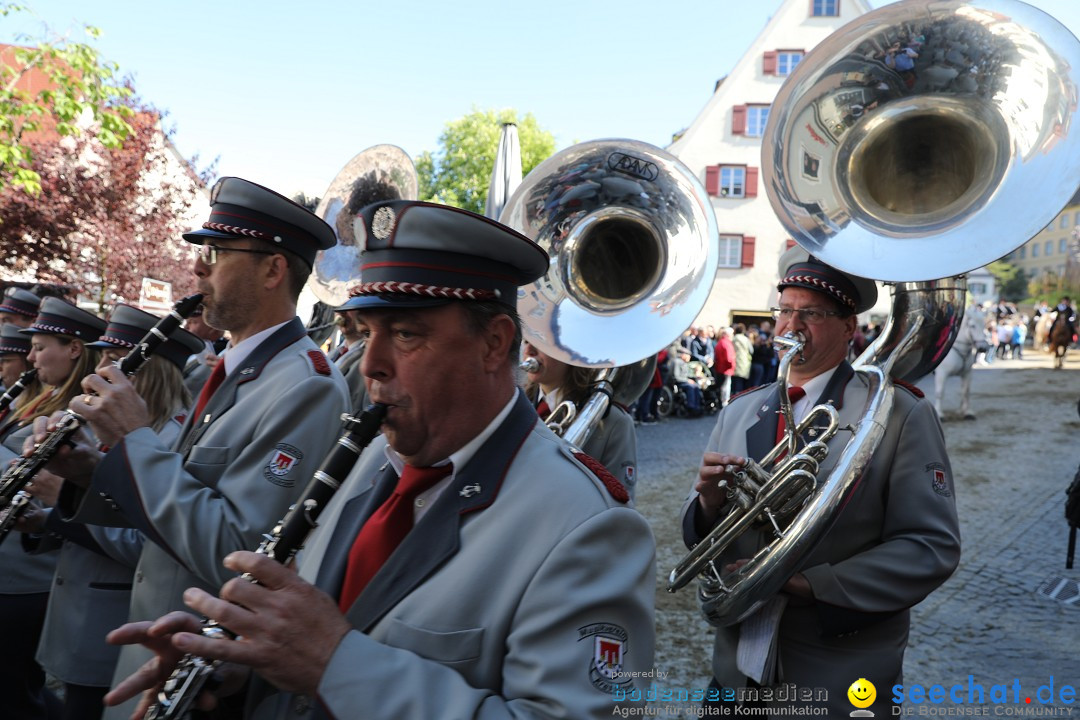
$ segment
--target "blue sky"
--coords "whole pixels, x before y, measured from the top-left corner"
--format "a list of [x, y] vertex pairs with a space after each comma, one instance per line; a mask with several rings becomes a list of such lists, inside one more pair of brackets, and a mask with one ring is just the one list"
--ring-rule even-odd
[[[478, 107], [532, 112], [562, 147], [602, 137], [628, 137], [664, 146], [674, 133], [690, 123], [709, 98], [716, 80], [728, 73], [779, 5], [781, 0], [688, 0], [678, 3], [595, 0], [524, 2], [486, 0], [369, 2], [202, 0], [168, 3], [151, 0], [26, 0], [37, 17], [0, 18], [0, 41], [17, 42], [21, 33], [37, 39], [48, 33], [83, 40], [82, 24], [94, 24], [105, 33], [94, 45], [133, 78], [139, 95], [167, 113], [177, 147], [185, 156], [199, 155], [203, 164], [218, 156], [220, 174], [244, 176], [290, 195], [301, 190], [320, 197], [338, 170], [356, 153], [380, 142], [399, 145], [412, 156], [435, 148], [444, 124]], [[1033, 3], [1080, 34], [1080, 0], [1037, 0]]]

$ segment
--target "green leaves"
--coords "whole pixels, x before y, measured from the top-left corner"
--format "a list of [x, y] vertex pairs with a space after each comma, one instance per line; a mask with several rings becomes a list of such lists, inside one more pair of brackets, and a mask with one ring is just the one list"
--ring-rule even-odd
[[521, 148], [523, 176], [554, 152], [555, 142], [552, 134], [540, 128], [534, 116], [529, 112], [520, 118], [514, 108], [499, 111], [474, 109], [471, 113], [448, 123], [439, 139], [438, 153], [423, 152], [415, 161], [419, 182], [419, 199], [450, 205], [483, 214], [498, 145], [501, 126], [504, 122], [517, 123]]
[[[102, 61], [97, 50], [88, 44], [60, 38], [54, 41], [41, 40], [33, 47], [16, 48], [0, 67], [0, 190], [10, 184], [34, 195], [41, 190], [41, 180], [31, 166], [32, 155], [26, 144], [28, 134], [54, 132], [61, 136], [75, 136], [92, 128], [97, 131], [99, 140], [109, 148], [119, 148], [133, 130], [127, 121], [132, 111], [120, 104], [133, 93], [128, 84], [117, 80], [118, 65]], [[2, 4], [0, 8], [0, 17], [28, 10], [16, 4]], [[102, 36], [98, 28], [87, 25], [82, 29], [91, 40]]]

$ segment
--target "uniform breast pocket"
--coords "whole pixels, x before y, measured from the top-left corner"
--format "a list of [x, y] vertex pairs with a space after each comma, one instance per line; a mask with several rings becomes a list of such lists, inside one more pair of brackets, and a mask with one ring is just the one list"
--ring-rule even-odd
[[225, 465], [229, 462], [230, 448], [226, 447], [200, 446], [197, 445], [190, 450], [185, 463], [185, 469], [209, 487], [215, 487]]
[[483, 628], [475, 628], [451, 631], [435, 631], [407, 624], [394, 618], [389, 626], [385, 642], [389, 645], [411, 651], [422, 657], [450, 666], [474, 660], [480, 656], [482, 646]]

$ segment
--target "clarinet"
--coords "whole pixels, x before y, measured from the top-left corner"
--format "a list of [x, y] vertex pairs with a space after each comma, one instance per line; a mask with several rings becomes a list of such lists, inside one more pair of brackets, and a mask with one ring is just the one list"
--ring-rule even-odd
[[[28, 507], [31, 497], [24, 489], [37, 474], [86, 422], [84, 418], [69, 409], [65, 411], [55, 428], [42, 443], [38, 444], [30, 455], [19, 460], [0, 476], [0, 544], [9, 535], [15, 523]], [[116, 366], [127, 376], [133, 376], [194, 310], [202, 300], [202, 294], [195, 294], [177, 302], [169, 314], [162, 318]]]
[[[286, 514], [265, 537], [255, 553], [268, 556], [283, 565], [293, 559], [317, 524], [317, 520], [363, 451], [377, 435], [387, 410], [385, 404], [371, 404], [359, 417], [343, 414], [344, 429], [336, 444], [307, 485], [300, 499], [290, 507]], [[145, 713], [144, 720], [182, 720], [222, 662], [186, 654], [166, 681], [155, 703]], [[206, 618], [201, 629], [202, 636], [213, 639], [235, 639], [236, 635], [212, 620]], [[248, 572], [240, 577], [251, 582], [257, 582]]]
[[0, 417], [3, 417], [4, 413], [32, 381], [36, 378], [37, 372], [36, 368], [31, 368], [22, 373], [15, 383], [0, 396]]

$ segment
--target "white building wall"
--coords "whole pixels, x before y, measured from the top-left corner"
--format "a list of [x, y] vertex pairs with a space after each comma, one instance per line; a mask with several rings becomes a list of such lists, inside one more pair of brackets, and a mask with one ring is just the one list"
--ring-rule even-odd
[[[771, 104], [785, 78], [765, 74], [763, 68], [764, 52], [776, 50], [810, 50], [831, 33], [871, 9], [865, 0], [839, 0], [839, 17], [810, 17], [811, 0], [782, 0], [778, 9], [690, 126], [668, 149], [706, 183], [706, 167], [721, 164], [762, 166], [761, 138], [741, 136], [732, 134], [733, 107], [748, 104]], [[741, 235], [755, 238], [753, 266], [744, 268], [718, 268], [712, 293], [699, 317], [701, 324], [727, 325], [733, 315], [745, 311], [765, 312], [775, 302], [778, 258], [786, 248], [789, 236], [774, 215], [763, 184], [759, 182], [757, 198], [711, 198], [721, 235]]]

